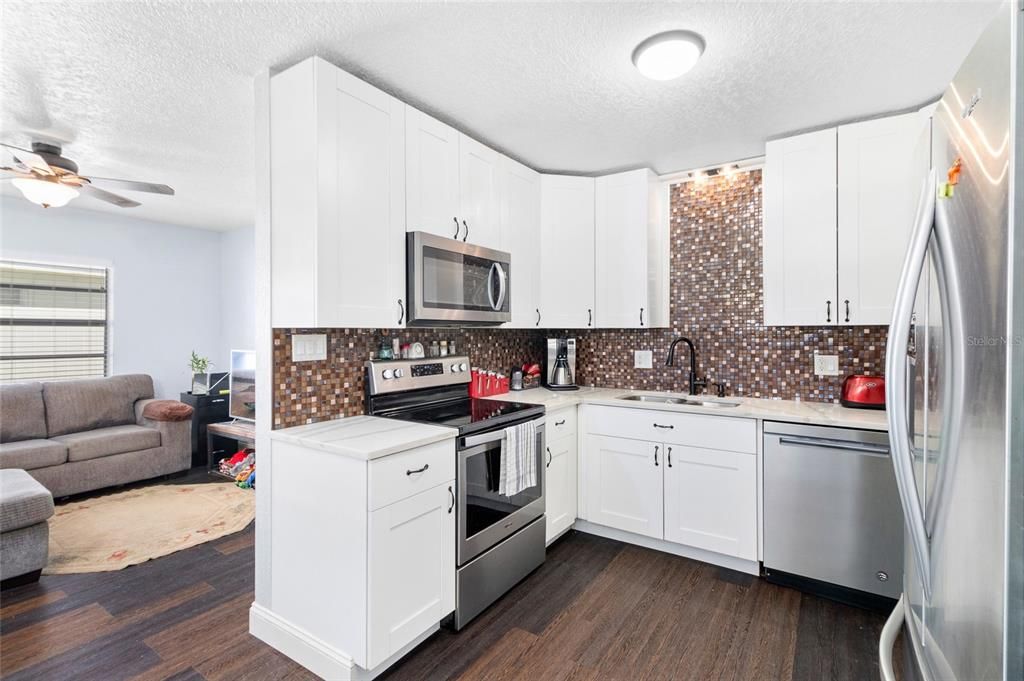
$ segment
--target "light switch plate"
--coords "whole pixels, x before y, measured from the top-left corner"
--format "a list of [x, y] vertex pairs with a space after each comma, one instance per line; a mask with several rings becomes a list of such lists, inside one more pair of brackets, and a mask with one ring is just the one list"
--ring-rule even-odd
[[636, 350], [634, 353], [634, 368], [650, 369], [653, 367], [652, 360], [652, 350]]
[[296, 362], [305, 361], [319, 361], [326, 360], [327, 351], [326, 334], [294, 334], [292, 337], [292, 361]]
[[839, 375], [838, 355], [823, 355], [814, 353], [814, 363], [815, 375], [820, 376], [835, 376]]

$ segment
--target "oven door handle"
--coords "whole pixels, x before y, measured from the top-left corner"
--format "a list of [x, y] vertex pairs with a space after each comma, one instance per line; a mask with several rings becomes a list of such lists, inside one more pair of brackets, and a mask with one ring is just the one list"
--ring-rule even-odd
[[[505, 438], [504, 428], [500, 430], [463, 437], [461, 443], [460, 450], [464, 450], [486, 444], [503, 441]], [[545, 428], [542, 419], [537, 419], [541, 422], [536, 425], [535, 432], [539, 435], [543, 433]]]

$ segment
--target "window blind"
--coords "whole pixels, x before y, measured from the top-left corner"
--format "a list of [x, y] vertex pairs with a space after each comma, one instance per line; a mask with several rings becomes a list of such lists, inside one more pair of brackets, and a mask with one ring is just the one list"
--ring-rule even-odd
[[46, 265], [0, 260], [0, 382], [105, 376], [107, 372], [107, 291], [108, 273], [105, 268]]

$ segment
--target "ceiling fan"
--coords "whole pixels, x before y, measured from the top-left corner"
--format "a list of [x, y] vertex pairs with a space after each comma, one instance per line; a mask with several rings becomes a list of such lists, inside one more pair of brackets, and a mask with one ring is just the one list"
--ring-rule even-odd
[[20, 190], [26, 199], [44, 207], [62, 207], [81, 193], [123, 208], [139, 207], [139, 202], [107, 191], [93, 185], [94, 182], [128, 190], [170, 195], [174, 195], [174, 190], [166, 185], [118, 179], [86, 176], [78, 174], [78, 165], [73, 161], [62, 156], [60, 145], [33, 141], [31, 151], [0, 142], [0, 147], [5, 147], [13, 158], [14, 166], [2, 166], [0, 170], [10, 174], [0, 179], [11, 179], [13, 184]]

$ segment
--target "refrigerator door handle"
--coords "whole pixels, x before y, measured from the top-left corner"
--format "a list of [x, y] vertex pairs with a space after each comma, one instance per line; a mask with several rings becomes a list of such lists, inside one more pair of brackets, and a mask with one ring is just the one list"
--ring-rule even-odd
[[931, 597], [929, 545], [922, 505], [917, 493], [913, 467], [913, 444], [907, 409], [907, 348], [905, 344], [909, 334], [917, 288], [928, 252], [928, 245], [934, 223], [936, 196], [936, 176], [933, 168], [929, 173], [919, 202], [912, 234], [899, 281], [886, 348], [886, 391], [887, 415], [892, 453], [891, 458], [906, 525], [911, 541], [916, 565], [919, 571], [926, 596]]
[[879, 664], [882, 681], [897, 681], [893, 665], [893, 655], [895, 642], [901, 630], [904, 619], [904, 595], [901, 595], [894, 609], [884, 625], [879, 641]]

